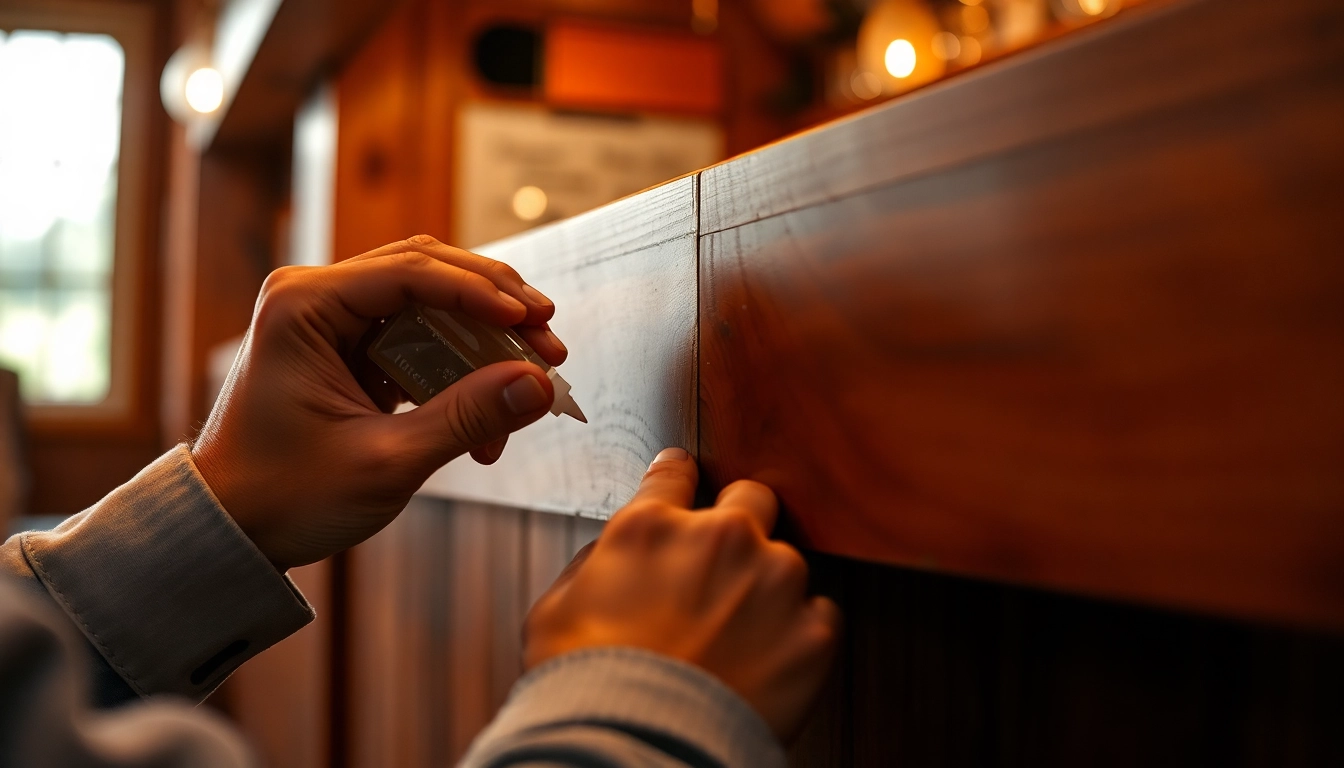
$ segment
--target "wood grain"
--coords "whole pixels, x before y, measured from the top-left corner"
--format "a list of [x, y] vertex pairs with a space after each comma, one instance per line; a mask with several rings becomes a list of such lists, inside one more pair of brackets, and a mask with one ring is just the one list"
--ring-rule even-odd
[[[348, 724], [343, 750], [349, 766], [437, 766], [454, 764], [506, 699], [521, 672], [521, 626], [530, 604], [569, 561], [575, 540], [576, 518], [477, 504], [417, 498], [390, 527], [351, 552], [347, 630]], [[600, 529], [600, 522], [583, 521], [586, 533]]]
[[1186, 0], [1153, 4], [959, 76], [952, 77], [852, 119], [830, 124], [702, 172], [701, 232], [707, 234], [899, 180], [931, 174], [983, 157], [1059, 138], [1093, 127], [1243, 88], [1288, 82], [1298, 72], [1340, 65], [1343, 8], [1332, 0]]
[[463, 457], [433, 476], [421, 493], [603, 518], [628, 501], [653, 456], [665, 446], [695, 446], [695, 360], [697, 297], [694, 178], [685, 178], [572, 219], [488, 246], [480, 252], [508, 263], [557, 303], [558, 311], [550, 326], [571, 348], [569, 360], [560, 368], [590, 423], [550, 416], [512, 436], [501, 461], [484, 468]]
[[1344, 733], [1337, 726], [1344, 714], [1344, 641], [1277, 628], [1261, 627], [815, 555], [809, 558], [816, 589], [836, 599], [848, 621], [828, 690], [789, 756], [798, 768], [885, 768], [889, 766], [1173, 766], [1331, 766], [1344, 762]]
[[[887, 186], [701, 237], [701, 460], [713, 485], [751, 476], [778, 489], [799, 542], [823, 551], [1004, 581], [1344, 630], [1344, 287], [1337, 212], [1344, 209], [1344, 69], [1308, 66], [1285, 79], [1197, 98]], [[1311, 3], [1275, 4], [1288, 16]]]

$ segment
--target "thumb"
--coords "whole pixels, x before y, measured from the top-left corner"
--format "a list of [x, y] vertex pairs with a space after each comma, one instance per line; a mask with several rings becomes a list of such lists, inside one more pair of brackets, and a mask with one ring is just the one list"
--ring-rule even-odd
[[512, 361], [489, 365], [468, 375], [435, 396], [419, 408], [395, 417], [404, 419], [423, 459], [436, 468], [470, 451], [501, 439], [542, 417], [551, 406], [554, 394], [553, 385], [539, 367], [528, 362]]

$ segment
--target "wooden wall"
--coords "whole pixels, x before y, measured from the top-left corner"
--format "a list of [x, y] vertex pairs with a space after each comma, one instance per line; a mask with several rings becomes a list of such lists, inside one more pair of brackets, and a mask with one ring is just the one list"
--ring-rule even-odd
[[[743, 475], [771, 483], [785, 501], [784, 535], [813, 551], [815, 589], [835, 596], [848, 614], [844, 648], [825, 696], [793, 754], [795, 765], [1334, 765], [1344, 760], [1344, 565], [1344, 278], [1336, 254], [1343, 171], [1344, 11], [1328, 0], [1182, 0], [1158, 4], [579, 218], [483, 249], [512, 263], [560, 303], [556, 326], [574, 351], [564, 370], [593, 424], [550, 419], [512, 438], [500, 466], [450, 465], [396, 523], [334, 565], [333, 763], [441, 765], [459, 756], [518, 675], [518, 625], [530, 602], [599, 523], [535, 509], [601, 517], [619, 508], [653, 453], [670, 442], [698, 449], [709, 491]], [[444, 72], [424, 63], [444, 52], [397, 42], [447, 19], [412, 3], [341, 78], [336, 253], [349, 254], [423, 230], [443, 235], [447, 187], [450, 98], [426, 85]], [[418, 97], [445, 98], [414, 124]]]
[[347, 703], [343, 761], [347, 766], [449, 766], [464, 754], [472, 739], [490, 721], [521, 672], [521, 625], [526, 612], [580, 547], [597, 537], [601, 524], [573, 517], [478, 504], [416, 499], [390, 527], [350, 553], [346, 619]]

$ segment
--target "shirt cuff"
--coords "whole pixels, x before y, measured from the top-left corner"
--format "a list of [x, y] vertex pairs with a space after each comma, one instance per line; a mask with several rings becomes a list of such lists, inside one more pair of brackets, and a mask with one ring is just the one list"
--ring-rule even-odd
[[50, 532], [22, 534], [22, 550], [33, 570], [56, 601], [110, 664], [140, 696], [170, 692], [199, 700], [213, 690], [239, 665], [310, 622], [315, 613], [291, 580], [274, 567], [228, 515], [204, 481], [185, 446], [178, 446], [85, 512]]
[[493, 723], [476, 739], [464, 764], [491, 764], [491, 756], [507, 751], [516, 740], [554, 729], [578, 725], [603, 726], [629, 734], [655, 745], [676, 745], [677, 750], [702, 754], [720, 766], [786, 766], [785, 751], [762, 718], [737, 694], [712, 675], [693, 665], [642, 649], [623, 647], [599, 647], [572, 652], [548, 661], [525, 675], [516, 685]]

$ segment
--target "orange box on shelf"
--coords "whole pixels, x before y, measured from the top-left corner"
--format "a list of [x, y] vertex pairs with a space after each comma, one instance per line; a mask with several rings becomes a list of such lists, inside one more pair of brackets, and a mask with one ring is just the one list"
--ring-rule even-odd
[[724, 98], [722, 50], [716, 40], [681, 32], [593, 24], [587, 22], [561, 21], [553, 23], [546, 32], [544, 59], [544, 91], [546, 103], [556, 107], [605, 110], [713, 114], [721, 109]]

